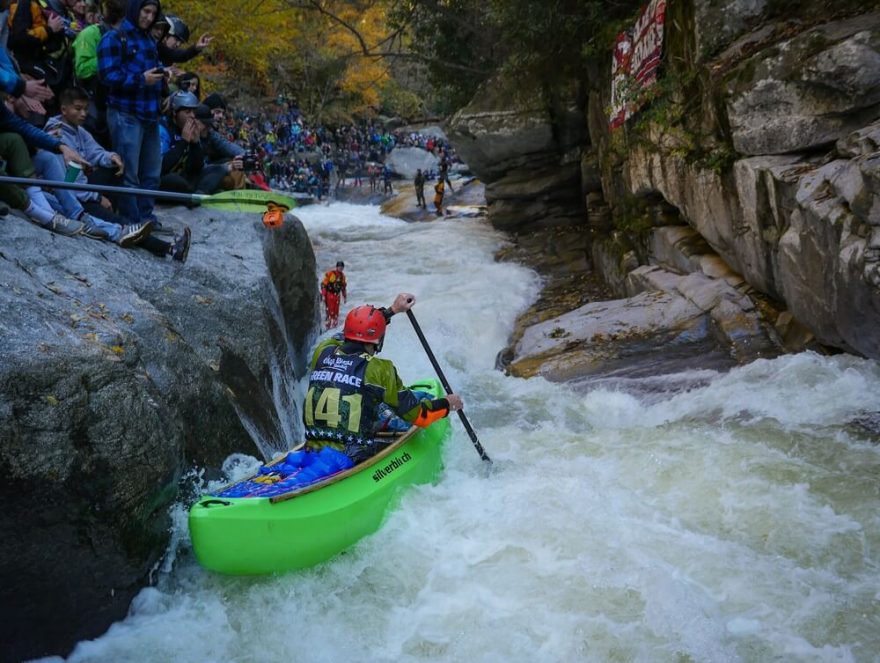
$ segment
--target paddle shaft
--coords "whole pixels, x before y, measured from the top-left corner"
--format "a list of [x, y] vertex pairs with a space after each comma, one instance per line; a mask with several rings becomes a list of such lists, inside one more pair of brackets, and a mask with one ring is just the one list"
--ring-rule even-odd
[[[454, 393], [446, 378], [423, 333], [414, 315], [411, 310], [407, 310], [406, 313], [440, 381], [447, 393]], [[464, 412], [460, 409], [458, 414], [474, 446], [482, 460], [491, 463], [491, 459], [485, 451]]]
[[171, 200], [189, 203], [198, 203], [202, 200], [211, 197], [204, 194], [190, 194], [186, 193], [113, 186], [106, 185], [84, 184], [72, 182], [54, 181], [32, 178], [27, 178], [7, 176], [0, 176], [0, 183], [74, 190], [92, 192], [117, 194], [157, 198], [165, 200]]

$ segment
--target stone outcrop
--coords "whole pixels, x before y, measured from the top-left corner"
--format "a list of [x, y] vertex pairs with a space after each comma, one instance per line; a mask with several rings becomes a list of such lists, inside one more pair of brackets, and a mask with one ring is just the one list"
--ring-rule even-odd
[[607, 261], [605, 272], [617, 276], [624, 298], [591, 302], [529, 326], [517, 339], [511, 353], [510, 373], [523, 377], [539, 375], [553, 381], [579, 381], [592, 376], [643, 377], [665, 372], [706, 368], [719, 369], [778, 354], [782, 348], [777, 333], [763, 322], [750, 288], [741, 277], [724, 262], [691, 227], [678, 225], [661, 227], [652, 232], [647, 247], [649, 265], [637, 266], [637, 257], [629, 254], [617, 264], [612, 264], [613, 248], [596, 245], [594, 251], [597, 262]]
[[89, 239], [57, 236], [10, 215], [0, 221], [0, 438], [0, 482], [3, 506], [0, 524], [4, 544], [0, 553], [0, 636], [5, 661], [67, 652], [76, 641], [95, 637], [126, 614], [132, 596], [144, 586], [169, 542], [169, 506], [177, 499], [182, 477], [191, 467], [217, 468], [232, 451], [261, 455], [286, 446], [290, 399], [270, 399], [272, 381], [291, 377], [317, 317], [314, 255], [303, 227], [293, 217], [280, 229], [268, 232], [254, 215], [212, 215], [204, 210], [179, 210], [162, 215], [173, 227], [185, 222], [193, 227], [193, 244], [186, 265]]
[[540, 91], [529, 92], [514, 88], [509, 81], [497, 78], [486, 85], [469, 105], [457, 113], [449, 123], [448, 134], [458, 153], [474, 173], [486, 183], [486, 199], [492, 224], [499, 229], [516, 231], [527, 227], [572, 225], [581, 222], [584, 212], [579, 186], [581, 145], [586, 142], [586, 128], [572, 92], [567, 99], [548, 101]]
[[[816, 0], [793, 5], [775, 0], [725, 0], [709, 3], [673, 0], [667, 4], [664, 63], [657, 97], [621, 129], [611, 133], [606, 113], [610, 102], [610, 59], [597, 61], [591, 70], [589, 97], [582, 110], [589, 136], [561, 130], [560, 114], [536, 98], [508, 105], [499, 103], [500, 82], [456, 116], [450, 134], [476, 174], [486, 179], [490, 220], [498, 227], [524, 234], [564, 219], [585, 234], [590, 264], [622, 301], [613, 306], [590, 301], [569, 318], [525, 316], [538, 325], [534, 333], [519, 329], [503, 359], [515, 374], [541, 373], [558, 380], [615, 369], [606, 358], [620, 356], [634, 362], [678, 333], [683, 323], [654, 315], [645, 303], [662, 296], [677, 311], [693, 310], [674, 298], [688, 300], [693, 283], [708, 279], [726, 293], [712, 306], [681, 318], [713, 333], [704, 335], [710, 355], [721, 352], [737, 363], [786, 349], [829, 348], [880, 358], [880, 203], [877, 171], [880, 151], [880, 16], [877, 4], [843, 0], [832, 7]], [[621, 322], [614, 337], [604, 332], [599, 312], [630, 321], [632, 334], [625, 333]], [[571, 210], [562, 191], [581, 197], [587, 212], [574, 219]], [[591, 345], [595, 333], [606, 345], [605, 360]], [[529, 172], [525, 165], [535, 154], [546, 167]], [[641, 294], [633, 292], [634, 282], [643, 284]]]
[[439, 158], [430, 152], [417, 147], [395, 147], [387, 157], [385, 163], [396, 175], [407, 180], [412, 180], [415, 176], [417, 169], [421, 169], [423, 172], [438, 171]]
[[[726, 113], [731, 129], [733, 147], [743, 155], [764, 155], [804, 151], [830, 146], [842, 136], [861, 128], [880, 115], [880, 13], [821, 25], [776, 43], [739, 63], [725, 79]], [[734, 44], [730, 50], [734, 51], [741, 46]]]

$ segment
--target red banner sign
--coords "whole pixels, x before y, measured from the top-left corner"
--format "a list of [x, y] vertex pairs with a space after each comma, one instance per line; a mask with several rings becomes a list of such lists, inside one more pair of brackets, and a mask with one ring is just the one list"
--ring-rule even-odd
[[634, 27], [619, 34], [616, 41], [613, 54], [610, 122], [612, 129], [619, 127], [643, 105], [647, 96], [645, 92], [655, 84], [657, 79], [657, 70], [661, 61], [664, 31], [666, 0], [652, 0], [643, 9]]

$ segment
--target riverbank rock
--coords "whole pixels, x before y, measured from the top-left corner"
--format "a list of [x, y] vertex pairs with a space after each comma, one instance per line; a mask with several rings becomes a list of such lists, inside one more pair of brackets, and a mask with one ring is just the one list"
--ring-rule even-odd
[[439, 158], [430, 152], [417, 147], [395, 147], [386, 158], [385, 163], [396, 175], [407, 180], [411, 180], [415, 177], [417, 170], [421, 169], [424, 173], [439, 171]]
[[549, 101], [539, 91], [518, 89], [516, 82], [498, 77], [483, 86], [470, 104], [455, 114], [448, 125], [449, 136], [457, 152], [475, 175], [485, 182], [489, 218], [494, 227], [507, 231], [532, 230], [536, 227], [575, 225], [583, 222], [584, 209], [580, 191], [580, 147], [588, 140], [583, 111], [578, 111], [573, 91]]
[[[731, 0], [709, 3], [686, 0], [666, 4], [662, 65], [654, 96], [621, 128], [611, 131], [608, 116], [611, 92], [610, 54], [591, 62], [585, 96], [571, 80], [538, 94], [499, 75], [450, 121], [450, 139], [478, 177], [485, 180], [489, 217], [494, 226], [524, 237], [551, 225], [582, 230], [592, 267], [618, 299], [627, 297], [628, 275], [639, 268], [660, 266], [652, 247], [662, 226], [687, 226], [699, 235], [687, 241], [706, 246], [714, 259], [745, 281], [740, 290], [755, 303], [765, 325], [778, 330], [786, 350], [812, 346], [880, 359], [880, 207], [877, 182], [880, 109], [880, 20], [876, 4], [844, 0], [833, 6], [814, 0], [797, 4]], [[701, 271], [683, 252], [678, 263], [662, 267], [681, 276]], [[731, 347], [737, 358], [750, 356]]]
[[77, 641], [96, 637], [127, 613], [130, 600], [146, 583], [169, 543], [169, 506], [177, 499], [182, 476], [192, 467], [217, 468], [232, 451], [262, 456], [288, 444], [290, 403], [271, 401], [272, 381], [297, 372], [296, 359], [281, 363], [281, 356], [301, 357], [317, 318], [315, 265], [309, 237], [294, 216], [280, 229], [267, 230], [257, 215], [221, 214], [178, 208], [161, 212], [164, 223], [173, 227], [192, 226], [193, 242], [185, 265], [137, 249], [124, 250], [109, 243], [52, 234], [12, 215], [0, 220], [0, 484], [3, 506], [0, 524], [4, 544], [0, 550], [0, 635], [4, 662], [67, 652]]
[[382, 214], [410, 221], [427, 222], [435, 221], [441, 218], [451, 218], [469, 216], [486, 216], [485, 189], [482, 183], [474, 178], [463, 178], [451, 177], [452, 187], [447, 187], [444, 197], [443, 208], [444, 213], [442, 217], [437, 217], [433, 200], [433, 187], [437, 180], [428, 182], [425, 186], [426, 209], [418, 206], [414, 186], [411, 181], [395, 181], [395, 195], [387, 198], [381, 203]]

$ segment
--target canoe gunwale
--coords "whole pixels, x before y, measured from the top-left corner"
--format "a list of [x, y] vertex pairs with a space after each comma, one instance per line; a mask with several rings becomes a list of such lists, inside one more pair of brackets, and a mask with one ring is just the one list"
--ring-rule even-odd
[[419, 428], [414, 425], [396, 440], [381, 451], [367, 459], [367, 460], [344, 471], [331, 475], [325, 479], [290, 492], [267, 498], [271, 504], [275, 504], [292, 499], [296, 497], [310, 493], [338, 482], [371, 467], [375, 464], [393, 453], [412, 438]]

